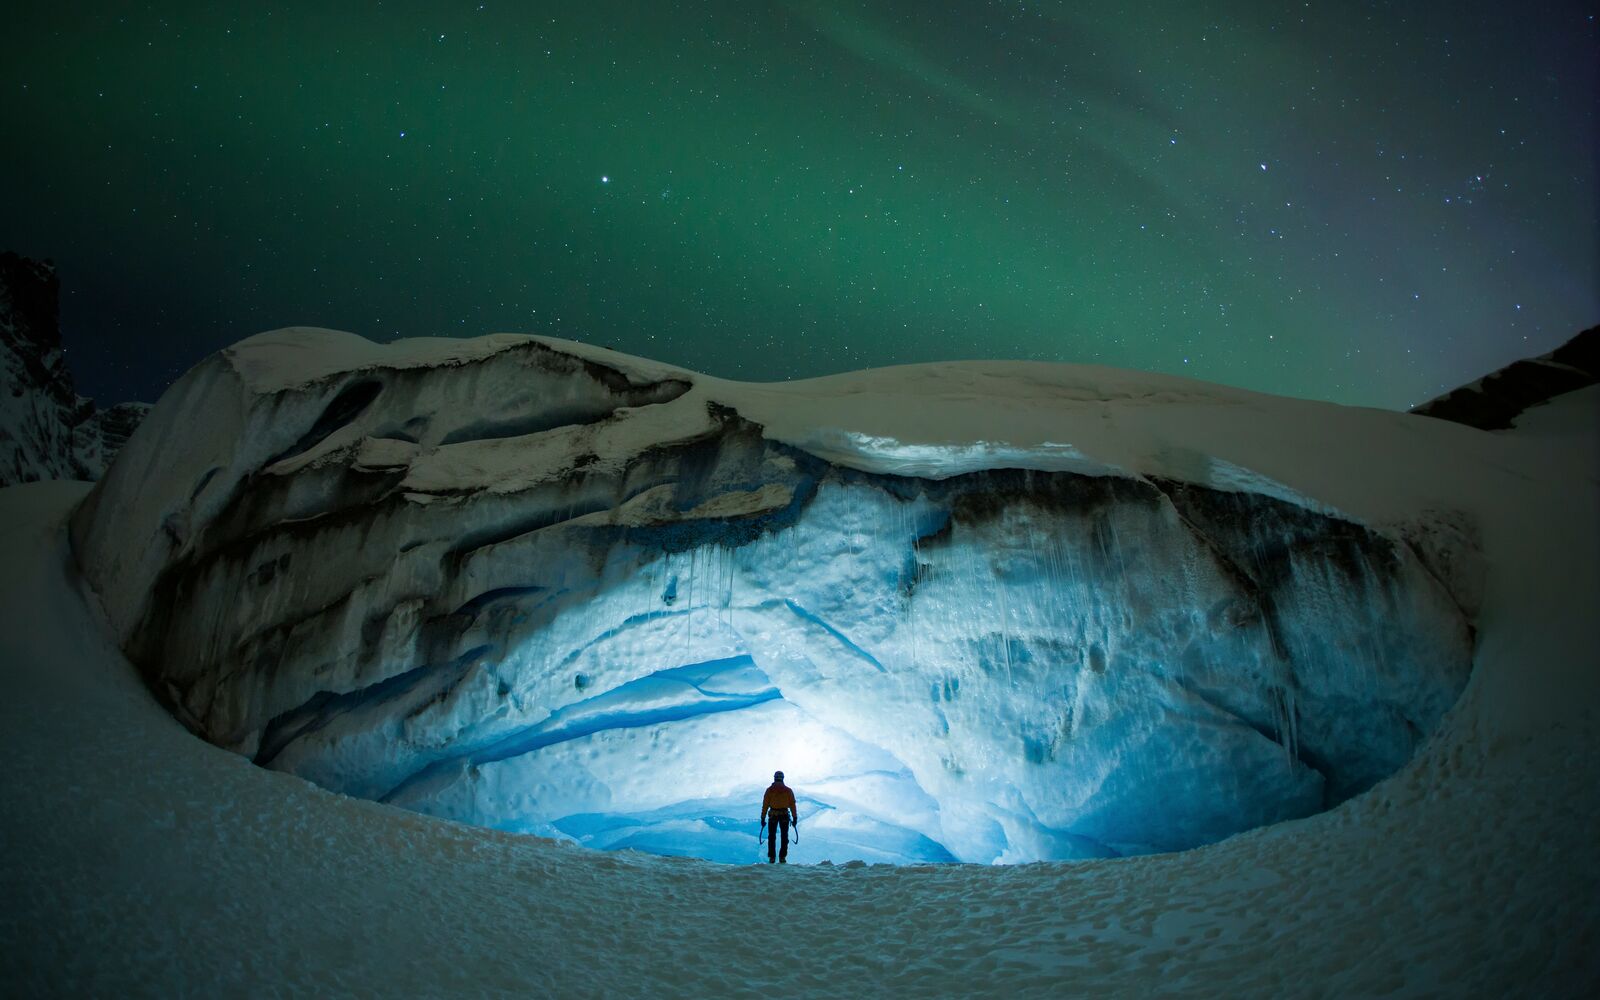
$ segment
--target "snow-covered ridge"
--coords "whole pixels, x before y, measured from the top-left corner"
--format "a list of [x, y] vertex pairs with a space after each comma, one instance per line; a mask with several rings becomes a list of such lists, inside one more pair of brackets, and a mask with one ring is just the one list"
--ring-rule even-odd
[[[710, 402], [727, 407], [761, 427], [765, 437], [860, 470], [937, 478], [995, 467], [1155, 476], [1226, 489], [1259, 492], [1379, 524], [1409, 516], [1386, 496], [1348, 488], [1339, 477], [1310, 476], [1293, 462], [1301, 433], [1334, 409], [1363, 430], [1411, 430], [1395, 413], [1289, 399], [1172, 376], [1089, 365], [980, 361], [895, 366], [782, 383], [741, 383], [716, 378], [595, 346], [548, 336], [497, 334], [471, 339], [415, 338], [379, 344], [350, 333], [312, 328], [289, 328], [256, 335], [222, 352], [230, 367], [254, 392], [272, 394], [355, 372], [406, 371], [478, 363], [504, 352], [540, 347], [594, 364], [638, 385], [678, 381], [693, 387], [677, 409], [697, 410]], [[1317, 493], [1293, 487], [1271, 474], [1278, 470], [1317, 485]], [[696, 416], [680, 427], [688, 434], [707, 426]]]
[[1458, 512], [1437, 449], [1467, 429], [1097, 367], [991, 362], [903, 367], [774, 385], [737, 384], [558, 340], [509, 336], [375, 345], [348, 334], [297, 328], [254, 337], [200, 364], [171, 390], [73, 520], [77, 553], [127, 651], [178, 715], [209, 739], [339, 790], [470, 821], [618, 846], [722, 856], [726, 820], [774, 765], [801, 776], [839, 857], [1020, 860], [1180, 848], [1330, 806], [1380, 779], [1410, 757], [1465, 684], [1482, 578], [1473, 519]]
[[487, 360], [500, 352], [544, 344], [569, 357], [595, 360], [609, 370], [640, 384], [690, 376], [685, 370], [558, 339], [501, 333], [472, 338], [407, 338], [380, 344], [348, 332], [310, 327], [292, 327], [262, 333], [239, 342], [221, 352], [233, 370], [254, 392], [271, 393], [303, 387], [348, 372], [394, 371], [470, 364]]

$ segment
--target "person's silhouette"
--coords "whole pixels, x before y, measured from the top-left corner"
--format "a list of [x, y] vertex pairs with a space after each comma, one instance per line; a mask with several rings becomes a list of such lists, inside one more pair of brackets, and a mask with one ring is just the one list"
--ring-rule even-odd
[[[767, 828], [768, 862], [786, 863], [791, 820], [797, 827], [798, 817], [794, 792], [784, 784], [784, 775], [782, 771], [775, 771], [773, 783], [765, 790], [761, 811], [761, 821]], [[781, 834], [781, 848], [777, 845]]]

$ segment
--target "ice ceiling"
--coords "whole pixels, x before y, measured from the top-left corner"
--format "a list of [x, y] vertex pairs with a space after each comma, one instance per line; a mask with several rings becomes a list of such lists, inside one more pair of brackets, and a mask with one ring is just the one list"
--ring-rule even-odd
[[759, 795], [774, 768], [786, 771], [799, 796], [804, 840], [796, 860], [1013, 862], [1184, 849], [1336, 804], [1403, 764], [1461, 690], [1470, 664], [1471, 628], [1437, 547], [1415, 545], [1287, 499], [1153, 475], [1086, 474], [1079, 468], [984, 468], [971, 447], [918, 446], [856, 463], [774, 440], [736, 391], [683, 374], [609, 366], [521, 338], [445, 343], [375, 366], [358, 338], [298, 330], [245, 343], [185, 376], [75, 519], [75, 545], [131, 655], [175, 712], [204, 737], [332, 789], [466, 822], [571, 839], [590, 846], [752, 861]]

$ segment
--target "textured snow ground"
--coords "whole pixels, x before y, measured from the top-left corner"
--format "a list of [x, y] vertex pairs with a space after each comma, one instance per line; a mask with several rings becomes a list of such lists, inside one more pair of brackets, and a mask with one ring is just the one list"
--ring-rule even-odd
[[1474, 677], [1461, 701], [1415, 761], [1394, 777], [1330, 813], [1243, 834], [1199, 851], [1142, 858], [1013, 866], [725, 866], [690, 860], [596, 852], [444, 822], [329, 793], [197, 741], [152, 701], [121, 657], [72, 569], [62, 528], [84, 486], [45, 483], [0, 492], [0, 535], [12, 569], [0, 584], [0, 748], [8, 762], [0, 822], [0, 977], [19, 995], [316, 993], [570, 995], [879, 994], [1592, 995], [1600, 986], [1600, 876], [1593, 844], [1600, 813], [1600, 769], [1592, 758], [1600, 731], [1600, 638], [1593, 609], [1600, 589], [1595, 393], [1586, 391], [1529, 416], [1526, 428], [1472, 454], [1500, 470], [1460, 503], [1481, 517], [1490, 571]]

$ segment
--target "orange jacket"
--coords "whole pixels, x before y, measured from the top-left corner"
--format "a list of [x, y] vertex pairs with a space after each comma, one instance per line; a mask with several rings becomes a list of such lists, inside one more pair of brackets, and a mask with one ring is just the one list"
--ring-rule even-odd
[[769, 810], [776, 812], [786, 810], [793, 815], [797, 815], [795, 798], [792, 790], [782, 783], [775, 782], [765, 790], [762, 805], [762, 817], [765, 818]]

